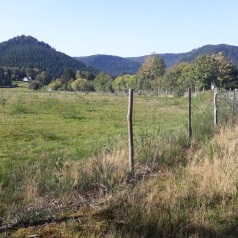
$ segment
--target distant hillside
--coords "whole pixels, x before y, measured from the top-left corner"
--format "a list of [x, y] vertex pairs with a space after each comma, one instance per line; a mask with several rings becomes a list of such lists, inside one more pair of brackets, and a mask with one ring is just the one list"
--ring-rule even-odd
[[[91, 55], [93, 56], [77, 57], [73, 57], [76, 59], [83, 62], [84, 63], [88, 66], [91, 66], [114, 76], [119, 76], [121, 73], [136, 74], [138, 70], [144, 62], [145, 60], [149, 55], [142, 56], [138, 57], [125, 57], [125, 58], [117, 56], [105, 55]], [[165, 63], [167, 68], [168, 68], [175, 64], [179, 62], [186, 53], [173, 54], [171, 53], [167, 53], [165, 54], [159, 54], [163, 59]]]
[[123, 73], [134, 74], [137, 72], [141, 65], [141, 63], [135, 61], [130, 59], [117, 56], [105, 55], [91, 55], [93, 56], [80, 57], [76, 57], [74, 58], [81, 61], [84, 63], [89, 66], [92, 66], [114, 76], [117, 76]]
[[[180, 53], [176, 54], [170, 53], [166, 53], [164, 54], [159, 54], [159, 56], [163, 59], [165, 63], [167, 68], [168, 68], [177, 63], [188, 53]], [[127, 59], [130, 59], [135, 61], [141, 64], [142, 65], [145, 60], [149, 55], [144, 55], [146, 56], [134, 57], [127, 57]]]
[[[89, 66], [92, 66], [112, 75], [117, 76], [124, 72], [132, 74], [136, 73], [143, 63], [148, 55], [136, 57], [124, 57], [126, 58], [116, 56], [104, 55], [92, 55], [94, 56], [78, 57], [74, 57], [79, 60], [80, 60]], [[193, 62], [199, 55], [204, 54], [210, 54], [214, 53], [223, 52], [226, 57], [235, 65], [238, 67], [238, 47], [224, 44], [218, 45], [206, 45], [202, 47], [198, 48], [186, 53], [179, 53], [175, 54], [171, 53], [159, 54], [165, 62], [167, 69], [177, 63], [184, 62]]]
[[[114, 76], [118, 76], [123, 73], [136, 74], [139, 69], [148, 55], [137, 57], [123, 57], [108, 55], [96, 55], [81, 57], [71, 57], [63, 53], [57, 51], [49, 45], [30, 36], [21, 35], [13, 38], [7, 41], [0, 43], [0, 66], [14, 67], [37, 68], [50, 73], [57, 77], [62, 75], [65, 68], [70, 68], [74, 71], [78, 70], [91, 72], [95, 75], [101, 71], [103, 71]], [[186, 53], [181, 53], [175, 54], [169, 53], [163, 54], [159, 54], [163, 59], [167, 68], [168, 68], [179, 62], [193, 62], [200, 54], [208, 54], [222, 52], [232, 63], [238, 67], [238, 46], [234, 46], [223, 44], [217, 45], [206, 45]]]
[[57, 51], [46, 43], [38, 41], [38, 40], [30, 36], [21, 35], [13, 38], [7, 41], [0, 43], [0, 66], [14, 67], [37, 68], [42, 70], [47, 71], [56, 76], [59, 77], [61, 76], [65, 68], [70, 68], [75, 71], [78, 70], [84, 71], [88, 71], [94, 74], [96, 74], [100, 71], [92, 67], [87, 67], [84, 63], [77, 60], [63, 53]]
[[191, 62], [195, 60], [199, 55], [205, 54], [209, 54], [223, 52], [226, 57], [235, 65], [238, 67], [238, 46], [235, 46], [223, 44], [218, 44], [220, 45], [206, 45], [199, 48], [193, 50], [184, 55], [180, 60], [180, 62]]
[[141, 66], [143, 64], [145, 60], [149, 55], [144, 55], [146, 56], [132, 57], [127, 57], [124, 59], [128, 59], [138, 62]]

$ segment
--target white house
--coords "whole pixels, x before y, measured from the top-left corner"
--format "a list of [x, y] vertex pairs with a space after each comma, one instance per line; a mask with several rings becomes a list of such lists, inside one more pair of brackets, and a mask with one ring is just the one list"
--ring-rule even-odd
[[32, 80], [32, 78], [30, 77], [24, 77], [23, 80], [24, 82], [28, 82]]

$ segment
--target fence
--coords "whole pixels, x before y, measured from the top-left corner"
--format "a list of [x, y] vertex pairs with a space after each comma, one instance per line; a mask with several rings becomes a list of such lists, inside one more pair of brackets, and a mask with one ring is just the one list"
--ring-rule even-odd
[[[42, 158], [56, 159], [60, 157], [66, 160], [80, 160], [103, 153], [109, 153], [115, 146], [126, 147], [128, 138], [127, 123], [128, 97], [125, 95], [110, 95], [84, 94], [68, 92], [49, 92], [43, 91], [35, 92], [19, 87], [21, 88], [1, 89], [0, 126], [0, 157], [2, 165], [9, 162], [19, 164], [23, 162], [32, 161]], [[134, 103], [133, 116], [134, 143], [136, 147], [145, 142], [148, 137], [153, 138], [177, 132], [189, 128], [190, 137], [193, 132], [190, 131], [194, 123], [194, 119], [190, 114], [191, 124], [188, 128], [188, 102], [187, 98], [162, 97], [158, 96], [135, 95]], [[234, 115], [238, 108], [237, 94], [233, 92], [218, 92], [218, 115], [224, 114], [223, 117], [218, 117], [218, 123], [231, 113], [231, 105]], [[194, 115], [204, 107], [204, 103], [197, 100], [194, 108], [193, 99], [189, 110]], [[212, 98], [208, 103], [211, 110], [213, 103]], [[196, 133], [195, 129], [192, 134]]]
[[[216, 89], [214, 92], [214, 110], [217, 110], [216, 117], [215, 119], [215, 114], [214, 116], [214, 125], [216, 120], [217, 124], [221, 124], [225, 122], [226, 121], [228, 117], [232, 117], [233, 124], [235, 122], [238, 114], [238, 94], [236, 89], [234, 90], [229, 90], [229, 91], [221, 89]], [[215, 101], [215, 94], [216, 96], [217, 97]]]

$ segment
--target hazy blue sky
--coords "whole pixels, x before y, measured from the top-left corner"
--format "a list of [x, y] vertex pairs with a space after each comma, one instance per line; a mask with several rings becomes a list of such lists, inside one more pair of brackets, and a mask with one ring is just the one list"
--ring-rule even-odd
[[189, 51], [207, 44], [223, 44], [238, 45], [238, 0], [120, 0], [20, 0], [0, 0], [1, 11], [0, 12], [0, 42], [6, 41], [18, 35], [31, 35], [39, 40], [49, 44], [57, 50], [65, 53], [71, 56], [87, 56], [97, 54], [104, 54], [122, 56], [122, 57], [147, 55], [153, 52], [162, 53], [180, 53]]

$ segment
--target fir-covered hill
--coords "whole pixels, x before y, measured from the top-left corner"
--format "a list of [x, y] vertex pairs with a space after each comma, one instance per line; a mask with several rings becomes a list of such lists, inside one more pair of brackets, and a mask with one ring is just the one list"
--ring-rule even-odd
[[225, 44], [219, 44], [217, 45], [205, 45], [196, 49], [194, 49], [183, 56], [180, 60], [180, 62], [192, 62], [200, 55], [205, 54], [209, 54], [223, 52], [225, 56], [226, 57], [230, 60], [232, 64], [236, 65], [238, 68], [238, 46], [234, 46]]
[[91, 55], [93, 56], [80, 57], [76, 57], [74, 58], [83, 62], [88, 66], [92, 66], [111, 75], [116, 76], [123, 74], [121, 73], [135, 74], [141, 66], [141, 63], [134, 60], [128, 59], [130, 58], [125, 58], [117, 56], [107, 55]]
[[74, 71], [79, 70], [84, 71], [88, 71], [94, 74], [101, 72], [93, 67], [87, 67], [84, 63], [77, 60], [63, 53], [57, 51], [49, 45], [41, 41], [41, 42], [31, 36], [22, 35], [13, 38], [7, 41], [0, 43], [0, 66], [14, 67], [37, 68], [48, 72], [58, 77], [62, 75], [65, 68], [70, 68]]

